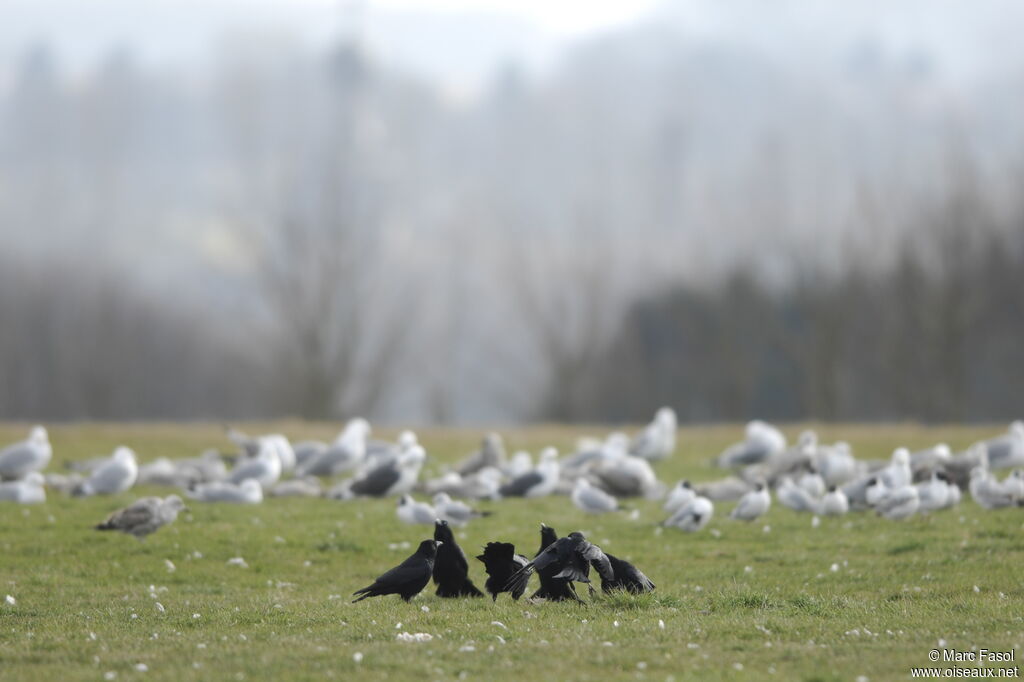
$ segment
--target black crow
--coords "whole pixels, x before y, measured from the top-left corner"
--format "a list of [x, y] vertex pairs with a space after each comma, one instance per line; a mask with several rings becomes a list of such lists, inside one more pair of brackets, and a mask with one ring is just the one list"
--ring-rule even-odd
[[353, 595], [363, 595], [352, 602], [354, 603], [370, 597], [392, 594], [399, 594], [403, 600], [408, 602], [429, 583], [437, 552], [438, 541], [433, 540], [424, 540], [419, 546], [416, 552], [396, 567], [391, 569], [376, 579], [374, 583], [353, 593]]
[[637, 568], [628, 562], [606, 553], [605, 554], [614, 574], [613, 578], [609, 580], [602, 575], [601, 583], [602, 591], [606, 593], [615, 590], [624, 590], [636, 594], [655, 590], [655, 584]]
[[491, 542], [486, 545], [482, 554], [475, 558], [484, 563], [486, 571], [489, 577], [485, 583], [485, 588], [495, 602], [500, 592], [510, 592], [513, 599], [518, 600], [525, 591], [529, 580], [529, 573], [521, 573], [528, 563], [526, 557], [516, 554], [512, 543]]
[[483, 593], [472, 583], [468, 576], [468, 561], [462, 550], [457, 543], [447, 521], [438, 519], [435, 523], [434, 539], [440, 543], [433, 566], [433, 579], [437, 587], [436, 594], [440, 597], [484, 597]]
[[[553, 564], [537, 571], [541, 586], [530, 598], [542, 598], [552, 601], [560, 601], [568, 599], [579, 600], [572, 582], [564, 578], [555, 578], [554, 575], [560, 571], [559, 567]], [[541, 538], [540, 548], [534, 558], [536, 559], [545, 549], [558, 540], [557, 532], [552, 528], [542, 523], [540, 532]]]
[[614, 573], [608, 558], [600, 548], [587, 541], [581, 532], [576, 531], [565, 537], [559, 539], [552, 544], [510, 578], [510, 582], [521, 580], [523, 576], [528, 576], [534, 571], [542, 570], [550, 566], [558, 567], [553, 577], [567, 579], [574, 582], [585, 582], [593, 593], [588, 570], [592, 564], [603, 580], [614, 580]]

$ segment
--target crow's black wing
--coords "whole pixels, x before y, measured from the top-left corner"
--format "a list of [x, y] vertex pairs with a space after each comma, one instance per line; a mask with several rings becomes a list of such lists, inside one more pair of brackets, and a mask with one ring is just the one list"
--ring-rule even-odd
[[614, 580], [615, 576], [615, 572], [607, 555], [597, 546], [588, 542], [584, 542], [579, 545], [578, 551], [581, 556], [594, 567], [603, 580]]
[[420, 580], [425, 576], [429, 579], [432, 569], [431, 562], [418, 554], [414, 554], [397, 566], [389, 570], [377, 578], [373, 584], [354, 593], [359, 594], [371, 592], [380, 592], [384, 590], [390, 591], [395, 590], [406, 584]]

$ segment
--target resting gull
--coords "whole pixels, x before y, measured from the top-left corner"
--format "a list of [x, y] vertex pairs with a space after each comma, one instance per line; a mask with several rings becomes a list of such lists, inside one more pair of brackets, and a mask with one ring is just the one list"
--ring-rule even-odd
[[164, 526], [174, 522], [180, 512], [186, 509], [182, 499], [177, 495], [171, 495], [163, 499], [159, 497], [148, 497], [142, 498], [128, 506], [113, 513], [102, 523], [94, 527], [98, 530], [115, 530], [132, 535], [140, 540]]
[[43, 426], [37, 425], [31, 429], [29, 437], [25, 440], [7, 446], [0, 451], [0, 479], [7, 480], [24, 478], [28, 473], [44, 469], [49, 463], [52, 457], [52, 448], [48, 438], [47, 430]]

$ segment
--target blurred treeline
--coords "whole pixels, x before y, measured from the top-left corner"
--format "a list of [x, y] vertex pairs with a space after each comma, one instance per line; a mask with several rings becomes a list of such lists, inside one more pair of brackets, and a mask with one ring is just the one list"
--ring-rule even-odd
[[680, 41], [662, 30], [634, 30], [582, 44], [553, 75], [535, 82], [510, 66], [475, 101], [448, 101], [439, 87], [388, 70], [347, 44], [325, 55], [250, 37], [223, 47], [198, 76], [147, 68], [117, 49], [88, 76], [69, 77], [55, 53], [43, 47], [26, 54], [0, 92], [0, 419], [346, 417], [447, 422], [646, 419], [658, 405], [672, 404], [684, 420], [771, 418], [973, 420], [1018, 418], [1024, 387], [1024, 214], [1016, 162], [1024, 150], [1020, 79], [954, 83], [920, 54], [902, 55], [861, 43], [829, 60], [770, 56], [735, 47]]

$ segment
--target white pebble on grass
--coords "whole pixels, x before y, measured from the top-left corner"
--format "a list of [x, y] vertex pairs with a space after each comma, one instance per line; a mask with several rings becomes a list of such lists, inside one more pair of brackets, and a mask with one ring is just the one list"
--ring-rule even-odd
[[361, 663], [364, 657], [363, 653], [358, 651], [353, 654], [353, 660], [356, 664]]
[[166, 570], [170, 573], [172, 573], [177, 569], [174, 563], [168, 559], [164, 559], [164, 563]]
[[238, 566], [242, 568], [248, 568], [248, 564], [243, 557], [234, 557], [227, 560], [227, 565]]
[[658, 624], [659, 629], [664, 630], [665, 628], [665, 624], [663, 620], [661, 619], [659, 619]]
[[137, 671], [142, 672], [147, 672], [149, 669], [147, 664], [143, 663], [139, 663], [134, 666]]
[[200, 619], [201, 617], [202, 616], [198, 613], [193, 613], [192, 618], [195, 619]]
[[506, 630], [508, 629], [506, 625], [500, 621], [491, 621], [491, 625], [494, 626], [499, 627]]
[[155, 602], [155, 608], [161, 613], [165, 613], [166, 610], [164, 606], [159, 602]]
[[107, 680], [112, 680], [116, 679], [117, 675], [116, 672], [112, 671], [108, 671], [104, 673], [104, 679]]
[[9, 605], [13, 606], [16, 605], [16, 600], [13, 596], [9, 594], [5, 596], [5, 602]]
[[637, 669], [642, 670], [643, 670], [647, 668], [647, 663], [644, 661], [638, 661], [636, 665]]

